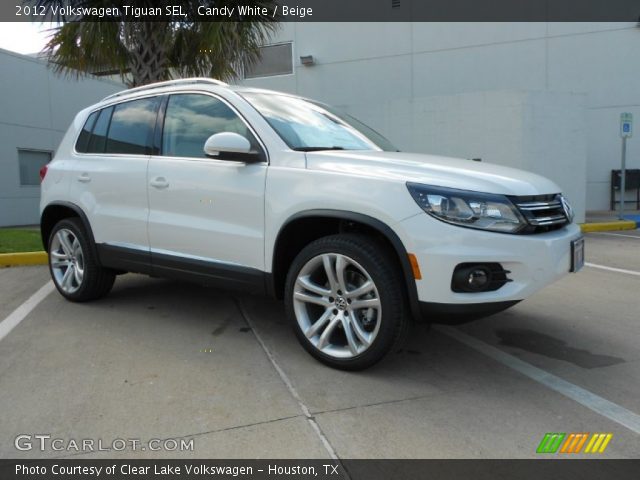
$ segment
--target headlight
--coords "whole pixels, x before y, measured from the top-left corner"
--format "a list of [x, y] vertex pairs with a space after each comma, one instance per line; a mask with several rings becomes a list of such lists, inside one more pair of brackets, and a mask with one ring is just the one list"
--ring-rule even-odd
[[407, 187], [410, 193], [419, 206], [427, 213], [440, 220], [461, 226], [485, 230], [508, 233], [516, 233], [527, 225], [526, 221], [507, 197], [502, 195], [461, 190], [411, 183], [407, 183]]

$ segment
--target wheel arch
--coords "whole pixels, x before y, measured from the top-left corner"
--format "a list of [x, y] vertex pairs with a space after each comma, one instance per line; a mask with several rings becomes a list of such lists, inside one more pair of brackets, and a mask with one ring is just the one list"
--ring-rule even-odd
[[352, 232], [372, 233], [382, 239], [394, 254], [401, 269], [411, 310], [412, 316], [416, 319], [421, 318], [416, 284], [405, 246], [395, 231], [388, 225], [382, 221], [368, 215], [349, 211], [322, 209], [313, 209], [299, 212], [288, 218], [281, 227], [276, 236], [272, 254], [271, 274], [267, 276], [267, 292], [277, 298], [282, 298], [286, 276], [292, 261], [302, 248], [318, 238], [335, 233]]
[[60, 220], [75, 217], [80, 219], [90, 240], [91, 248], [94, 250], [95, 258], [99, 258], [96, 251], [95, 241], [89, 220], [84, 211], [78, 206], [70, 202], [57, 201], [49, 204], [45, 207], [41, 215], [40, 222], [41, 234], [44, 250], [48, 252], [49, 237], [53, 228]]

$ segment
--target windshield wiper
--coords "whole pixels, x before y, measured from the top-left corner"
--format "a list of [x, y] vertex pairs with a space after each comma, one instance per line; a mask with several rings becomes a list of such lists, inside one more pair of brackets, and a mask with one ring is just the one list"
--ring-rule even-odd
[[308, 152], [320, 151], [333, 150], [345, 150], [345, 148], [344, 147], [336, 146], [328, 146], [324, 147], [298, 147], [291, 149], [295, 151]]

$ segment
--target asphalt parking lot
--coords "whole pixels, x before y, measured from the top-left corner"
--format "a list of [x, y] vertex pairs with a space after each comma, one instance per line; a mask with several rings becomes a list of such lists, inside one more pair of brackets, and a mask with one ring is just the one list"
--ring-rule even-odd
[[[46, 295], [0, 343], [0, 458], [78, 457], [74, 450], [16, 450], [14, 440], [19, 434], [46, 434], [63, 440], [102, 439], [107, 446], [117, 439], [193, 439], [193, 451], [110, 450], [79, 453], [81, 458], [161, 457], [226, 458], [454, 458], [535, 458], [538, 444], [546, 432], [608, 432], [614, 435], [602, 458], [639, 458], [640, 450], [640, 231], [586, 234], [587, 265], [579, 274], [571, 275], [502, 314], [460, 327], [418, 326], [407, 348], [373, 368], [356, 374], [332, 370], [314, 361], [298, 344], [284, 318], [282, 305], [266, 299], [236, 296], [192, 285], [134, 275], [120, 276], [110, 296], [90, 304], [71, 304], [54, 292]], [[0, 321], [6, 318], [50, 280], [46, 267], [0, 269]]]

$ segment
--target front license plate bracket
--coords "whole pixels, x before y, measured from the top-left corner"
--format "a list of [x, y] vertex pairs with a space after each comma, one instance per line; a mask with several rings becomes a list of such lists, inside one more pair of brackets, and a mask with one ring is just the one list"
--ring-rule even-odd
[[579, 238], [571, 242], [571, 265], [570, 272], [574, 273], [578, 271], [583, 268], [585, 259], [584, 254], [584, 236]]

